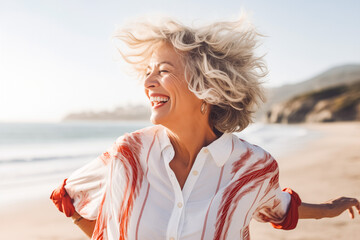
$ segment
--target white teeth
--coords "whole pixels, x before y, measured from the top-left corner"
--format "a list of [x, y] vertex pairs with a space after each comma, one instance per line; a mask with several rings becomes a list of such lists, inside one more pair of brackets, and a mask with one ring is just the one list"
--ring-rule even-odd
[[150, 97], [150, 101], [153, 102], [166, 102], [170, 99], [167, 97]]

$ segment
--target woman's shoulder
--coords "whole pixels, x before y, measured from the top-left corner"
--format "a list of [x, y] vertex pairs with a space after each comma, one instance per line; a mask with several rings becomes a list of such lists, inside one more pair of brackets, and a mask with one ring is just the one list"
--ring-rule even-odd
[[235, 144], [237, 152], [240, 154], [240, 159], [245, 160], [245, 159], [249, 160], [249, 164], [254, 164], [258, 165], [259, 163], [266, 164], [273, 162], [276, 162], [272, 155], [266, 150], [263, 148], [255, 144], [251, 143], [236, 135], [233, 135], [233, 139], [235, 139], [237, 143], [238, 144]]
[[233, 139], [235, 140], [233, 156], [229, 162], [228, 160], [228, 165], [231, 170], [231, 172], [234, 176], [233, 179], [237, 179], [240, 177], [251, 176], [255, 175], [263, 179], [271, 177], [278, 173], [278, 165], [276, 161], [272, 156], [272, 155], [262, 148], [255, 144], [250, 143], [247, 141], [233, 134]]
[[[164, 127], [158, 126], [151, 126], [145, 128], [134, 131], [135, 132], [126, 133], [116, 139], [115, 143], [111, 146], [105, 154], [103, 158], [111, 158], [111, 156], [116, 156], [114, 157], [118, 159], [122, 159], [125, 155], [127, 159], [131, 159], [131, 158], [140, 160], [144, 154], [146, 154], [147, 150], [151, 147], [153, 141], [158, 131]], [[108, 162], [107, 160], [103, 162]]]
[[239, 147], [237, 148], [248, 149], [257, 154], [261, 154], [268, 153], [265, 149], [261, 147], [256, 144], [250, 142], [241, 137], [240, 137], [235, 134], [233, 134], [233, 139], [238, 142], [237, 146]]
[[135, 142], [145, 144], [153, 139], [156, 134], [160, 131], [164, 129], [164, 127], [160, 125], [154, 125], [152, 126], [147, 127], [128, 133], [126, 133], [116, 139], [116, 143], [117, 145], [121, 145], [128, 142]]

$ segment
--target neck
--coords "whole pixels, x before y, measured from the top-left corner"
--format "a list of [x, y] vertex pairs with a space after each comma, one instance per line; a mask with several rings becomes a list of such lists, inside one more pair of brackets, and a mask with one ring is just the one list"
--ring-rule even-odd
[[177, 122], [176, 126], [165, 126], [167, 129], [167, 133], [175, 151], [175, 155], [177, 159], [181, 159], [182, 164], [187, 168], [191, 168], [199, 152], [203, 147], [208, 145], [212, 142], [217, 139], [217, 137], [208, 124], [199, 121], [192, 124], [182, 124]]

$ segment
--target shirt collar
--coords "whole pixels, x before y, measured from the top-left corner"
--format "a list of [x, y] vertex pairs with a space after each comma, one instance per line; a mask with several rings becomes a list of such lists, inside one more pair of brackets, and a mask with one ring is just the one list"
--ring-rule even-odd
[[232, 135], [231, 133], [223, 133], [223, 135], [219, 138], [214, 141], [209, 145], [207, 147], [215, 162], [218, 167], [222, 167], [226, 162], [230, 156], [232, 152], [233, 148]]
[[168, 136], [166, 132], [166, 128], [164, 127], [163, 126], [160, 132], [159, 130], [159, 138], [160, 148], [162, 152], [165, 148], [166, 148], [170, 146], [171, 148], [172, 146], [172, 145]]
[[[231, 133], [223, 133], [223, 135], [201, 150], [202, 151], [207, 148], [208, 150], [215, 162], [218, 167], [222, 167], [226, 162], [230, 156], [232, 152], [233, 148], [232, 135]], [[163, 152], [166, 148], [171, 147], [171, 149], [173, 149], [172, 145], [168, 136], [166, 132], [166, 129], [167, 128], [163, 127], [162, 131], [159, 132], [159, 138], [160, 148]]]

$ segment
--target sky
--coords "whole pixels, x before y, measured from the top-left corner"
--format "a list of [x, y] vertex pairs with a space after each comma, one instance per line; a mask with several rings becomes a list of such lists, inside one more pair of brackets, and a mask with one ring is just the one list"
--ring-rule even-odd
[[262, 39], [263, 45], [257, 50], [261, 54], [266, 54], [265, 59], [270, 72], [266, 79], [266, 87], [272, 87], [304, 81], [332, 67], [345, 64], [360, 64], [360, 1], [354, 0], [341, 1], [325, 0], [312, 1], [308, 0], [299, 1], [279, 0], [218, 1], [206, 0], [191, 1], [139, 0], [127, 1], [101, 0], [41, 0], [0, 0], [0, 122], [58, 122], [69, 112], [112, 110], [118, 106], [126, 106], [147, 103], [142, 87], [138, 80], [128, 75], [121, 65], [112, 36], [118, 26], [122, 26], [128, 21], [147, 15], [153, 16], [162, 15], [173, 17], [186, 24], [197, 23], [207, 23], [223, 20], [235, 20], [243, 9], [261, 34], [267, 36]]

